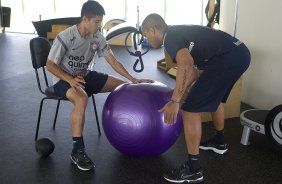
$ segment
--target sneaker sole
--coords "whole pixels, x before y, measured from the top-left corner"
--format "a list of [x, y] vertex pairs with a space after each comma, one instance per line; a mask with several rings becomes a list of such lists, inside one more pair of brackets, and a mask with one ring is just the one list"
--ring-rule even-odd
[[186, 182], [191, 183], [199, 183], [203, 182], [204, 179], [203, 176], [202, 177], [197, 179], [198, 180], [172, 180], [165, 177], [163, 178], [166, 180], [170, 182], [177, 183], [182, 183], [186, 181]]
[[70, 158], [72, 163], [77, 166], [77, 168], [81, 169], [79, 170], [88, 171], [94, 169], [94, 167], [89, 169], [87, 168], [83, 168], [78, 165], [76, 161], [71, 158], [73, 157]]
[[222, 155], [226, 153], [227, 153], [228, 149], [222, 150], [217, 149], [212, 147], [207, 147], [199, 146], [200, 149], [203, 150], [207, 151], [208, 150], [214, 151], [215, 153], [222, 154]]

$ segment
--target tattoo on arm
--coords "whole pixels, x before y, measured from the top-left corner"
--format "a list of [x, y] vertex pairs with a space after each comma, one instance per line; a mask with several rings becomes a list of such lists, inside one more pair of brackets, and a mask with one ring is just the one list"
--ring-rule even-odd
[[185, 87], [186, 81], [187, 83], [187, 78], [188, 70], [186, 69], [184, 69], [183, 76], [183, 80], [181, 85], [178, 90], [178, 92], [181, 96], [182, 95], [184, 94], [186, 89]]

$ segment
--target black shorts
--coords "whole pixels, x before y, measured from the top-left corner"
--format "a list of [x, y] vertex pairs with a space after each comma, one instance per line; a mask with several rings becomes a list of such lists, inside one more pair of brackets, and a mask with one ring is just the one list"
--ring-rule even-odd
[[[103, 73], [100, 73], [95, 71], [91, 71], [84, 77], [85, 83], [84, 88], [85, 86], [84, 91], [88, 94], [86, 95], [91, 96], [93, 94], [99, 93], [101, 91], [105, 84], [108, 78], [108, 75]], [[69, 88], [71, 88], [70, 84], [63, 80], [60, 80], [53, 86], [55, 95], [59, 96], [60, 97], [65, 97], [66, 99], [66, 94]]]
[[249, 51], [243, 43], [239, 46], [235, 46], [229, 53], [211, 58], [203, 69], [203, 71], [201, 75], [191, 88], [182, 106], [182, 110], [189, 112], [215, 112], [221, 102], [224, 103], [226, 102], [231, 90], [233, 86], [240, 77], [247, 69], [250, 63], [250, 55]]

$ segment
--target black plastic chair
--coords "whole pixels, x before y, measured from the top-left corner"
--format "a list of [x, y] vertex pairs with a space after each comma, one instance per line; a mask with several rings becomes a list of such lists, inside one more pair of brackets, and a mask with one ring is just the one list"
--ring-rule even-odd
[[[37, 140], [38, 136], [39, 129], [42, 110], [44, 100], [48, 99], [57, 100], [57, 104], [55, 116], [53, 124], [53, 129], [55, 129], [58, 112], [61, 100], [68, 101], [68, 99], [66, 98], [59, 97], [54, 94], [54, 90], [52, 86], [49, 86], [48, 79], [45, 69], [46, 64], [49, 52], [51, 48], [51, 44], [50, 43], [46, 38], [42, 37], [37, 37], [30, 40], [30, 50], [32, 63], [33, 67], [35, 70], [38, 87], [40, 91], [44, 96], [41, 101], [40, 106], [38, 117], [36, 132], [35, 136], [35, 140]], [[91, 95], [93, 103], [97, 126], [99, 135], [101, 135], [100, 127], [98, 117], [96, 105], [94, 95]], [[40, 78], [44, 78], [45, 84], [46, 88], [47, 89], [43, 90]], [[39, 75], [39, 71], [41, 68], [43, 72], [43, 76]]]

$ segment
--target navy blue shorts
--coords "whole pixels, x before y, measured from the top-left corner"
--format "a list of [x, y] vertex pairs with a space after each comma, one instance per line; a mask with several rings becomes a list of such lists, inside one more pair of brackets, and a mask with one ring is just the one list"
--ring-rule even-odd
[[221, 102], [224, 103], [226, 102], [231, 90], [233, 86], [240, 77], [247, 69], [250, 63], [250, 53], [246, 46], [242, 42], [239, 46], [235, 46], [231, 51], [222, 55], [213, 57], [214, 58], [209, 59], [203, 68], [200, 68], [204, 70], [201, 75], [191, 88], [182, 106], [182, 110], [189, 112], [215, 112]]
[[[103, 73], [100, 73], [95, 71], [91, 71], [84, 77], [85, 83], [84, 88], [85, 86], [84, 91], [88, 94], [86, 95], [91, 96], [93, 94], [99, 93], [101, 91], [105, 84], [108, 78], [108, 75]], [[53, 86], [55, 95], [59, 96], [60, 97], [65, 97], [66, 99], [66, 94], [69, 88], [71, 88], [70, 84], [63, 80], [60, 80]]]

